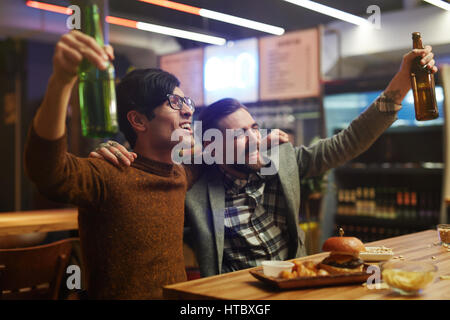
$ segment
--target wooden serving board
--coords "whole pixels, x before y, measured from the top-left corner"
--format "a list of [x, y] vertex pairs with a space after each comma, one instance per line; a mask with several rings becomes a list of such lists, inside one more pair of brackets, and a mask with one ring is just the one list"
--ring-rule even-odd
[[361, 283], [365, 282], [372, 275], [366, 272], [368, 265], [364, 265], [363, 272], [360, 272], [352, 274], [344, 274], [320, 276], [306, 277], [300, 277], [292, 279], [285, 279], [272, 277], [264, 275], [263, 268], [261, 267], [253, 269], [249, 271], [254, 277], [263, 282], [268, 284], [273, 287], [279, 289], [296, 289], [316, 287], [334, 286], [337, 285]]

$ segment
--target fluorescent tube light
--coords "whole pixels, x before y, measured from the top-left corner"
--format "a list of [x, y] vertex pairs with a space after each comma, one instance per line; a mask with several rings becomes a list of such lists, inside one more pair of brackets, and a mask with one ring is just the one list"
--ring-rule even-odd
[[441, 8], [445, 10], [450, 11], [450, 3], [446, 2], [447, 1], [437, 0], [423, 0], [426, 2]]
[[307, 0], [284, 0], [284, 1], [306, 8], [323, 14], [328, 15], [333, 17], [353, 24], [360, 25], [371, 25], [369, 21], [363, 18], [337, 9], [311, 1]]
[[[163, 34], [171, 36], [217, 45], [223, 45], [226, 43], [226, 39], [209, 35], [178, 29], [142, 22], [111, 16], [107, 16], [105, 19], [107, 23], [151, 32]], [[72, 15], [72, 10], [66, 7], [54, 5], [36, 1], [27, 1], [26, 5], [33, 8], [68, 15]]]
[[139, 1], [168, 8], [179, 11], [201, 16], [207, 18], [252, 29], [276, 35], [280, 35], [284, 34], [285, 29], [278, 27], [263, 23], [226, 14], [218, 12], [196, 7], [183, 4], [171, 1], [165, 0], [139, 0]]

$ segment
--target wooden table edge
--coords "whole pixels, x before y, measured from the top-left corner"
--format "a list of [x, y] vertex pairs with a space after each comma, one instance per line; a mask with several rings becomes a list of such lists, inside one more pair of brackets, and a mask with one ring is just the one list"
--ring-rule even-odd
[[5, 236], [39, 232], [49, 232], [73, 230], [78, 229], [78, 209], [74, 208], [65, 208], [61, 209], [38, 210], [34, 211], [10, 212], [0, 212], [0, 236]]

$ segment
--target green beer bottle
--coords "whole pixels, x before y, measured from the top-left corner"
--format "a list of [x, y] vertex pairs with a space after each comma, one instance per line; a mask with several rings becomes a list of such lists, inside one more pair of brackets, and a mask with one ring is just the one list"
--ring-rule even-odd
[[[79, 85], [79, 100], [81, 116], [81, 124], [83, 136], [97, 138], [108, 137], [116, 133], [118, 128], [117, 121], [115, 86], [115, 72], [114, 67], [111, 62], [106, 70], [100, 70], [86, 59], [83, 59], [78, 69]], [[105, 46], [101, 27], [102, 25], [98, 6], [91, 0], [84, 0], [80, 6], [81, 12], [81, 31], [86, 34], [94, 38], [101, 47]]]

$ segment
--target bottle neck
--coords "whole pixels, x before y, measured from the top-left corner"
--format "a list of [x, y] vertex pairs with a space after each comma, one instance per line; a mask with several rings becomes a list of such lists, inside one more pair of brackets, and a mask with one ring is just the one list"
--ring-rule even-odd
[[424, 49], [422, 42], [422, 38], [420, 37], [414, 37], [413, 40], [413, 49]]
[[85, 34], [90, 36], [94, 38], [98, 44], [102, 47], [104, 46], [104, 41], [103, 37], [101, 21], [98, 6], [95, 4], [87, 4], [82, 6], [81, 11], [81, 31]]

